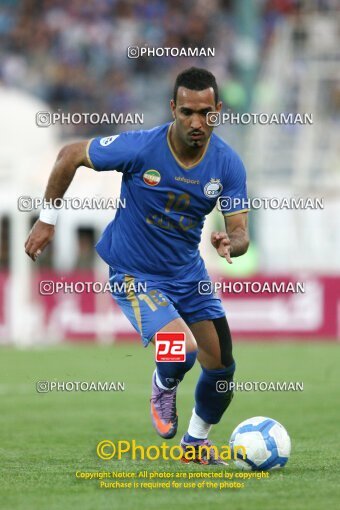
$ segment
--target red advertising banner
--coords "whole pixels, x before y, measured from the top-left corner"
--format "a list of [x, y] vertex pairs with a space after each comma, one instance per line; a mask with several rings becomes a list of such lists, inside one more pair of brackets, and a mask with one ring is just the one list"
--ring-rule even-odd
[[[299, 276], [295, 275], [271, 276], [259, 275], [255, 277], [233, 280], [214, 278], [214, 283], [203, 282], [199, 291], [204, 294], [214, 290], [222, 300], [234, 338], [270, 340], [281, 339], [316, 340], [340, 341], [340, 276]], [[88, 271], [77, 271], [64, 275], [59, 275], [54, 272], [44, 271], [35, 274], [32, 283], [32, 313], [39, 311], [41, 335], [57, 340], [112, 342], [138, 340], [138, 335], [111, 296], [108, 282], [95, 282], [94, 272]], [[10, 305], [10, 276], [2, 271], [0, 275], [0, 343], [7, 343], [11, 342]]]

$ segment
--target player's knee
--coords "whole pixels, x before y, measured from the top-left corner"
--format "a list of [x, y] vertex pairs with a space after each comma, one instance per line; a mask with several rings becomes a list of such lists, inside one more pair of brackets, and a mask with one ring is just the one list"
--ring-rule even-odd
[[198, 349], [197, 343], [195, 338], [191, 331], [190, 331], [189, 328], [185, 329], [185, 343], [186, 353], [195, 352], [197, 353]]
[[189, 353], [195, 352], [197, 353], [198, 348], [197, 343], [194, 337], [189, 337], [186, 342], [186, 352]]
[[[232, 369], [231, 367], [235, 367], [235, 362], [234, 358], [232, 356], [228, 358], [228, 362], [224, 364], [224, 363], [221, 362], [221, 358], [218, 354], [215, 358], [209, 358], [209, 361], [205, 360], [201, 361], [201, 366], [207, 370], [219, 370], [221, 371], [226, 370], [228, 374], [229, 373], [236, 368]], [[232, 374], [234, 373], [233, 371]]]
[[225, 368], [227, 369], [234, 364], [234, 359], [232, 355], [232, 340], [230, 331], [228, 323], [225, 316], [220, 318], [212, 320], [218, 337], [220, 354], [219, 359], [215, 361], [217, 362], [216, 368]]
[[228, 381], [232, 380], [236, 369], [236, 365], [234, 359], [231, 364], [226, 367], [224, 366], [214, 369], [209, 368], [209, 369], [202, 367], [202, 369], [205, 373], [210, 379], [215, 379]]
[[177, 380], [177, 384], [182, 381], [186, 373], [192, 368], [195, 363], [197, 355], [197, 350], [192, 352], [186, 353], [186, 358], [184, 362], [156, 362], [158, 375], [160, 377], [163, 384], [166, 385], [170, 382], [170, 388]]
[[228, 380], [233, 378], [236, 368], [236, 364], [234, 359], [232, 359], [232, 363], [226, 367], [225, 368], [226, 376]]
[[195, 363], [197, 356], [197, 350], [195, 350], [186, 353], [186, 362], [185, 360], [186, 367], [186, 371], [188, 371], [192, 368]]
[[228, 356], [228, 358], [224, 365], [223, 363], [220, 368], [223, 369], [225, 369], [227, 374], [228, 374], [228, 377], [234, 375], [236, 369], [236, 365], [235, 360], [233, 357], [234, 356]]

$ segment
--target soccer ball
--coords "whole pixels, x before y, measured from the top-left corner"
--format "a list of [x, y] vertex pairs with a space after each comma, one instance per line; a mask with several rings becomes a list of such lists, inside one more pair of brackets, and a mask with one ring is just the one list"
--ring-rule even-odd
[[[277, 421], [267, 417], [258, 416], [246, 420], [242, 422], [236, 427], [231, 436], [229, 443], [232, 453], [232, 458], [235, 459], [234, 452], [236, 452], [237, 459], [235, 463], [237, 467], [243, 470], [266, 470], [284, 467], [287, 462], [290, 455], [291, 447], [291, 440], [285, 428]], [[244, 446], [247, 458], [243, 458], [242, 449], [234, 449], [238, 446]]]

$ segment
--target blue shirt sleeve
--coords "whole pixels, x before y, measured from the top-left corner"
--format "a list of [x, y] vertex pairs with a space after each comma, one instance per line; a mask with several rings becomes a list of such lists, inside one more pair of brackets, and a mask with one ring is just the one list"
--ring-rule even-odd
[[125, 173], [131, 173], [134, 171], [139, 152], [141, 148], [142, 138], [142, 131], [130, 131], [115, 135], [104, 137], [98, 137], [91, 140], [90, 141], [87, 147], [87, 157], [91, 165], [95, 170], [100, 171], [116, 170]]
[[249, 203], [247, 194], [246, 175], [246, 171], [242, 161], [238, 155], [234, 152], [232, 152], [229, 163], [226, 167], [226, 171], [223, 184], [223, 190], [219, 199], [219, 208], [224, 215], [227, 216], [243, 212], [249, 211]]

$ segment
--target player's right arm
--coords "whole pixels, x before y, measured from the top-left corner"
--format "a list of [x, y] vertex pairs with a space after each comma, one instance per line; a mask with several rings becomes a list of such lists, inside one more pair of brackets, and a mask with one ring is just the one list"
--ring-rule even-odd
[[[104, 138], [100, 137], [95, 138], [90, 141], [76, 143], [63, 147], [59, 153], [56, 162], [49, 178], [44, 197], [46, 201], [52, 201], [63, 198], [75, 175], [77, 168], [84, 166], [91, 168], [97, 171], [109, 171], [114, 169], [125, 174], [134, 172], [138, 165], [138, 154], [143, 144], [144, 135], [142, 131], [127, 132], [116, 135], [112, 135]], [[25, 251], [34, 261], [53, 238], [55, 221], [41, 221], [46, 218], [46, 213], [42, 210], [41, 217], [34, 225], [29, 235], [25, 244]]]
[[[49, 178], [44, 197], [46, 201], [53, 201], [57, 199], [62, 199], [70, 185], [78, 168], [81, 166], [92, 168], [92, 164], [88, 157], [87, 153], [88, 141], [85, 141], [64, 146], [59, 153]], [[34, 262], [40, 254], [51, 241], [54, 236], [55, 228], [53, 224], [46, 223], [38, 219], [31, 230], [25, 243], [25, 252]]]

